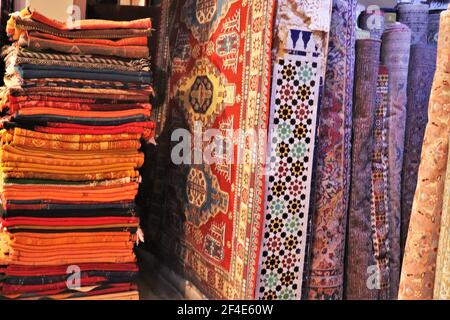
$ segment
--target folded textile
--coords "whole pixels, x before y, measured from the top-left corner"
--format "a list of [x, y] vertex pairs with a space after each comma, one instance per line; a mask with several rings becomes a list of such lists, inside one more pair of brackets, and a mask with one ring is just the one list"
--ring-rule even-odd
[[60, 204], [48, 202], [48, 201], [41, 200], [39, 201], [27, 201], [17, 202], [13, 204], [9, 204], [6, 206], [6, 210], [41, 210], [52, 211], [61, 210], [76, 210], [80, 211], [99, 210], [121, 210], [119, 209], [135, 210], [136, 206], [134, 202], [103, 203], [101, 204]]
[[[66, 282], [68, 276], [64, 271], [63, 273], [56, 275], [25, 276], [21, 275], [17, 276], [12, 276], [8, 275], [6, 281], [5, 279], [5, 284], [13, 286], [22, 285], [28, 285], [33, 286], [40, 285], [53, 284], [61, 282]], [[138, 274], [135, 272], [113, 271], [96, 270], [98, 271], [84, 271], [80, 272], [80, 277], [85, 279], [94, 277], [98, 278], [98, 282], [102, 282], [106, 281], [114, 283], [120, 283], [129, 282]]]
[[144, 122], [149, 119], [144, 115], [136, 115], [118, 118], [117, 117], [105, 118], [84, 118], [73, 116], [62, 116], [49, 114], [27, 115], [16, 114], [14, 117], [14, 121], [20, 124], [29, 125], [46, 126], [50, 126], [49, 123], [60, 123], [77, 124], [89, 126], [106, 126], [108, 127], [113, 126], [117, 126], [131, 123], [136, 122]]
[[136, 133], [141, 134], [144, 139], [147, 140], [150, 138], [154, 137], [155, 131], [155, 123], [151, 122], [144, 122], [140, 123], [136, 122], [132, 123], [114, 126], [109, 126], [95, 127], [79, 125], [78, 127], [72, 127], [68, 123], [66, 127], [64, 124], [52, 123], [48, 123], [48, 127], [38, 126], [34, 128], [37, 132], [51, 133], [56, 134], [72, 134], [76, 132], [80, 134], [105, 134], [128, 133]]
[[147, 58], [149, 55], [149, 47], [140, 45], [115, 46], [100, 44], [78, 42], [68, 43], [63, 41], [41, 37], [36, 34], [23, 34], [19, 41], [19, 45], [34, 51], [49, 51], [47, 50], [63, 53], [86, 54], [112, 56], [116, 56], [125, 58], [136, 59]]
[[25, 163], [24, 164], [18, 163], [3, 163], [1, 167], [2, 171], [6, 174], [11, 173], [17, 173], [22, 172], [26, 174], [45, 174], [66, 175], [69, 180], [72, 177], [76, 178], [77, 176], [82, 175], [90, 175], [103, 174], [120, 173], [126, 171], [130, 172], [134, 170], [133, 164], [125, 165], [120, 164], [118, 165], [108, 165], [98, 166], [84, 167], [80, 167], [75, 170], [75, 167], [70, 168], [53, 166], [52, 167]]
[[55, 154], [51, 152], [44, 151], [37, 149], [32, 149], [28, 147], [23, 148], [17, 146], [5, 145], [0, 154], [0, 161], [5, 162], [10, 162], [31, 163], [58, 166], [96, 166], [121, 163], [125, 164], [133, 163], [136, 169], [142, 166], [144, 160], [144, 156], [142, 153], [130, 151], [121, 152], [115, 157], [111, 157], [110, 153], [102, 154], [92, 154], [92, 152], [87, 152], [82, 154], [78, 157], [72, 153], [64, 154], [60, 152]]
[[88, 44], [108, 46], [114, 47], [137, 46], [143, 46], [148, 47], [148, 38], [144, 36], [140, 37], [133, 37], [115, 40], [105, 39], [71, 39], [63, 37], [59, 37], [51, 34], [33, 31], [29, 31], [28, 36], [44, 39], [53, 40], [58, 42], [67, 43], [74, 45], [81, 44]]
[[139, 294], [137, 290], [137, 286], [129, 283], [124, 283], [122, 284], [118, 284], [99, 286], [93, 286], [80, 288], [78, 291], [74, 290], [61, 290], [59, 289], [42, 292], [39, 295], [30, 293], [24, 294], [6, 295], [6, 297], [10, 299], [33, 300], [38, 300], [43, 298], [59, 300], [139, 300]]
[[140, 168], [143, 162], [143, 155], [141, 154], [128, 158], [126, 157], [118, 157], [116, 158], [106, 157], [103, 159], [93, 159], [75, 160], [59, 159], [40, 157], [12, 154], [8, 152], [2, 151], [0, 157], [0, 162], [4, 164], [5, 163], [20, 163], [24, 166], [26, 162], [27, 163], [46, 165], [50, 167], [56, 167], [60, 166], [75, 167], [80, 166], [78, 167], [96, 166], [111, 165], [115, 164], [124, 166], [130, 166], [130, 165], [134, 168]]
[[125, 170], [110, 172], [101, 172], [103, 173], [94, 172], [75, 174], [56, 173], [42, 172], [30, 172], [28, 168], [27, 171], [19, 171], [3, 172], [3, 178], [10, 179], [48, 179], [53, 180], [76, 181], [96, 181], [116, 179], [123, 178], [136, 178], [140, 176], [139, 172], [134, 170]]
[[[105, 225], [89, 228], [83, 227], [63, 228], [27, 228], [27, 226], [17, 226], [13, 229], [9, 229], [8, 232], [12, 234], [21, 233], [19, 232], [26, 233], [52, 234], [64, 234], [69, 232], [84, 233], [88, 234], [96, 232], [129, 232], [134, 233], [138, 232], [139, 226], [121, 225], [118, 224], [113, 226]], [[100, 262], [111, 263], [115, 263], [117, 262], [103, 261], [92, 261], [90, 262], [102, 263]], [[46, 265], [43, 262], [42, 265]], [[85, 261], [84, 263], [89, 263], [87, 262]]]
[[84, 80], [65, 78], [32, 78], [30, 79], [24, 79], [21, 84], [20, 87], [24, 89], [30, 88], [41, 87], [47, 87], [51, 86], [65, 88], [99, 89], [122, 90], [130, 90], [136, 92], [142, 91], [150, 94], [152, 90], [151, 86], [145, 84], [135, 83], [130, 82], [126, 83], [112, 80], [108, 81], [96, 80]]
[[89, 69], [74, 67], [30, 65], [31, 64], [22, 64], [16, 67], [17, 71], [22, 79], [45, 78], [45, 79], [62, 78], [84, 80], [89, 80], [110, 81], [128, 83], [126, 82], [135, 83], [150, 84], [152, 79], [150, 72], [132, 72], [118, 71], [112, 72], [108, 70], [100, 69]]
[[27, 31], [38, 31], [49, 34], [70, 38], [86, 38], [109, 39], [143, 36], [150, 36], [152, 26], [151, 19], [144, 19], [129, 21], [123, 21], [93, 20], [80, 20], [73, 23], [64, 23], [51, 19], [47, 18], [38, 12], [29, 8], [25, 8], [22, 11], [12, 14], [7, 24], [7, 35], [14, 40], [18, 40], [21, 34]]
[[[74, 160], [91, 160], [109, 158], [113, 156], [117, 156], [117, 158], [128, 158], [136, 156], [142, 157], [142, 153], [140, 153], [136, 150], [114, 150], [114, 151], [106, 149], [105, 150], [69, 151], [55, 149], [57, 150], [51, 150], [51, 151], [29, 145], [25, 146], [14, 146], [7, 144], [2, 147], [4, 151], [13, 153], [19, 155], [26, 155], [28, 152], [30, 156], [45, 157], [57, 159]], [[116, 160], [111, 160], [113, 164]]]
[[54, 149], [57, 150], [85, 151], [106, 150], [138, 150], [141, 146], [140, 142], [135, 140], [108, 141], [96, 142], [69, 142], [49, 140], [40, 139], [38, 138], [7, 134], [6, 138], [9, 143], [14, 146], [32, 146], [36, 148], [50, 150]]
[[[20, 88], [12, 88], [18, 91], [23, 90], [25, 94], [32, 93], [32, 94], [37, 93], [41, 94], [43, 93], [47, 94], [52, 93], [61, 93], [65, 94], [69, 93], [82, 95], [86, 94], [87, 95], [107, 95], [128, 97], [130, 100], [134, 100], [133, 98], [139, 99], [142, 97], [146, 97], [147, 99], [151, 96], [152, 92], [151, 88], [149, 89], [132, 90], [124, 89], [94, 88], [96, 89], [90, 88], [62, 87], [54, 87], [50, 85], [45, 86], [34, 87]], [[125, 98], [122, 100], [126, 100]]]
[[[116, 141], [133, 140], [139, 140], [142, 136], [138, 134], [119, 133], [121, 134], [102, 134], [96, 135], [74, 134], [68, 134], [62, 135], [47, 133], [43, 133], [24, 129], [20, 128], [14, 128], [12, 135], [45, 140], [56, 141], [79, 143], [96, 142]], [[89, 115], [79, 111], [76, 115], [89, 117]], [[30, 109], [30, 114], [35, 114], [34, 109]], [[27, 114], [28, 109], [21, 114]], [[129, 114], [135, 112], [127, 112], [123, 114]]]
[[97, 295], [92, 297], [72, 298], [72, 300], [110, 300], [108, 301], [115, 300], [139, 300], [139, 292], [137, 291], [131, 291], [129, 292], [122, 292], [113, 294]]
[[12, 90], [18, 95], [45, 95], [49, 97], [62, 98], [86, 98], [102, 100], [127, 101], [149, 103], [151, 94], [124, 90], [112, 89], [96, 89], [94, 90], [90, 89], [68, 88], [61, 87], [57, 88], [48, 87], [44, 88], [39, 88], [13, 88]]
[[[0, 298], [29, 300], [50, 299], [139, 299], [135, 280], [138, 270], [134, 247], [142, 238], [138, 208], [135, 201], [142, 178], [139, 171], [144, 162], [143, 142], [154, 142], [155, 123], [150, 121], [152, 114], [150, 99], [153, 94], [149, 54], [150, 19], [122, 22], [99, 20], [86, 20], [73, 23], [63, 23], [49, 19], [28, 8], [11, 15], [6, 32], [15, 43], [1, 51], [6, 65], [5, 88], [0, 88], [0, 110], [3, 116], [0, 125]], [[79, 283], [71, 284], [74, 266], [79, 267]]]
[[[40, 276], [66, 274], [69, 265], [52, 266], [40, 266], [31, 268], [27, 266], [11, 265], [4, 269], [8, 276]], [[135, 264], [122, 264], [100, 263], [94, 264], [79, 264], [80, 271], [96, 271], [125, 272], [136, 272], [139, 270]]]
[[[101, 209], [83, 210], [79, 209], [67, 210], [26, 210], [22, 209], [18, 210], [5, 209], [0, 215], [0, 217], [6, 218], [7, 217], [33, 217], [52, 218], [54, 217], [59, 218], [82, 217], [103, 217], [107, 216], [120, 217], [125, 217], [136, 216], [137, 214], [135, 210], [119, 209]], [[6, 204], [6, 208], [11, 206], [11, 202]], [[12, 204], [13, 206], [16, 204]]]
[[[14, 294], [31, 292], [38, 293], [43, 291], [59, 289], [67, 289], [68, 275], [62, 275], [55, 277], [43, 277], [33, 278], [27, 277], [9, 278], [4, 281], [3, 292], [6, 294]], [[103, 284], [130, 283], [136, 276], [136, 274], [118, 274], [91, 272], [88, 273], [84, 272], [80, 274], [80, 284], [82, 287], [91, 286], [99, 286]]]
[[90, 244], [95, 243], [100, 244], [108, 242], [125, 243], [134, 242], [136, 237], [128, 232], [101, 232], [99, 233], [92, 233], [88, 234], [78, 233], [50, 234], [28, 233], [17, 233], [11, 236], [10, 240], [13, 245], [26, 245], [30, 246], [33, 245], [39, 247], [45, 247], [51, 245], [67, 245]]
[[38, 107], [33, 108], [29, 108], [17, 111], [17, 116], [24, 116], [49, 115], [65, 117], [88, 118], [106, 118], [104, 119], [119, 118], [117, 119], [137, 116], [142, 116], [145, 118], [149, 118], [151, 114], [149, 110], [141, 109], [132, 109], [116, 111], [76, 111], [54, 108]]
[[128, 185], [123, 185], [116, 187], [77, 187], [79, 188], [71, 186], [67, 187], [58, 186], [53, 188], [48, 186], [37, 190], [34, 186], [3, 186], [1, 197], [3, 202], [7, 203], [12, 200], [40, 200], [38, 199], [67, 203], [88, 203], [93, 202], [100, 203], [105, 202], [107, 203], [119, 201], [133, 201], [137, 195], [138, 187], [137, 183], [133, 183]]
[[[76, 111], [120, 111], [128, 110], [133, 109], [141, 109], [151, 111], [153, 107], [148, 103], [141, 103], [119, 104], [98, 104], [82, 103], [70, 102], [48, 101], [40, 101], [38, 100], [18, 102], [14, 101], [14, 99], [10, 99], [10, 101], [6, 104], [10, 111], [11, 112], [16, 112], [17, 110], [24, 109], [41, 107], [46, 108], [52, 108]], [[144, 125], [148, 127], [150, 126], [154, 128], [154, 124], [148, 124], [148, 123]], [[93, 127], [92, 130], [94, 130], [97, 128]]]
[[[101, 38], [110, 39], [119, 37], [123, 38], [127, 36], [134, 36], [137, 34], [150, 35], [152, 26], [151, 19], [143, 19], [128, 21], [120, 21], [98, 20], [93, 19], [85, 20], [79, 20], [73, 23], [66, 23], [51, 19], [30, 8], [24, 8], [21, 12], [17, 12], [12, 15], [7, 28], [8, 35], [12, 36], [16, 34], [15, 28], [28, 31], [37, 30], [50, 34], [61, 34], [69, 38], [86, 37]], [[13, 39], [18, 40], [17, 37]]]
[[137, 102], [149, 103], [151, 95], [139, 93], [132, 94], [131, 92], [122, 91], [118, 90], [114, 91], [113, 89], [103, 90], [95, 89], [97, 90], [85, 90], [74, 88], [72, 90], [68, 90], [68, 88], [57, 88], [52, 90], [49, 88], [43, 92], [42, 88], [28, 88], [24, 89], [18, 88], [9, 88], [16, 96], [45, 96], [48, 98], [64, 98], [77, 99], [81, 98], [112, 101]]
[[138, 222], [138, 218], [134, 217], [97, 217], [93, 218], [49, 218], [10, 218], [3, 221], [3, 225], [10, 228], [19, 225], [24, 225], [43, 226], [48, 227], [52, 226], [57, 227], [78, 226], [96, 226], [100, 225], [127, 224], [135, 224]]
[[114, 73], [125, 72], [126, 74], [139, 73], [145, 73], [150, 72], [150, 60], [146, 58], [142, 59], [126, 59], [114, 57], [101, 56], [48, 53], [30, 51], [19, 46], [14, 45], [3, 48], [3, 53], [7, 66], [12, 67], [25, 64], [30, 64], [36, 66], [56, 66], [70, 68], [76, 68], [90, 72], [90, 70], [95, 69], [105, 71], [113, 71]]
[[104, 254], [97, 250], [88, 250], [79, 254], [76, 254], [71, 251], [67, 252], [62, 252], [58, 255], [48, 256], [29, 256], [31, 257], [22, 256], [18, 257], [12, 256], [9, 262], [11, 264], [16, 264], [32, 266], [43, 265], [50, 265], [72, 264], [96, 262], [125, 263], [135, 262], [136, 259], [133, 253], [128, 249], [120, 251], [113, 251], [109, 250]]

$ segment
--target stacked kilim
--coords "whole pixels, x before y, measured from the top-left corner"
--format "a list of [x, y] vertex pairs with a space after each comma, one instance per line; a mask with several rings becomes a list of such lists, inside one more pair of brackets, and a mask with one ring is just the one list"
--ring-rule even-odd
[[134, 278], [138, 270], [133, 248], [138, 237], [139, 223], [135, 202], [140, 180], [138, 169], [144, 164], [144, 154], [139, 151], [142, 141], [152, 139], [154, 124], [148, 120], [152, 111], [149, 102], [151, 94], [147, 39], [151, 31], [151, 21], [147, 19], [127, 22], [86, 20], [70, 25], [51, 20], [29, 9], [13, 15], [8, 24], [7, 33], [15, 43], [4, 51], [7, 70], [2, 98], [3, 128], [1, 132], [1, 198], [0, 265], [5, 265], [0, 270], [4, 275], [0, 295], [8, 298], [31, 299], [47, 298], [58, 299], [139, 299]]

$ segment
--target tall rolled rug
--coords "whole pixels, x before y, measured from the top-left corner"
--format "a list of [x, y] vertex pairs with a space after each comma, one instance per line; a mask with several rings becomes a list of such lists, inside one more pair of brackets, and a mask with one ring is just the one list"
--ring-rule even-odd
[[309, 285], [307, 291], [308, 299], [318, 300], [343, 299], [344, 264], [345, 244], [350, 177], [352, 112], [354, 68], [355, 58], [355, 30], [356, 0], [335, 0], [333, 3], [327, 67], [324, 92], [319, 114], [319, 124], [320, 130], [317, 143], [318, 153], [318, 162], [316, 180], [316, 192], [314, 220], [313, 228], [312, 253], [309, 276]]
[[370, 183], [372, 167], [373, 134], [376, 104], [376, 92], [379, 63], [380, 41], [371, 39], [356, 40], [356, 54], [353, 115], [353, 139], [351, 188], [350, 195], [346, 263], [346, 287], [345, 295], [347, 299], [379, 299], [377, 290], [367, 285], [367, 271], [375, 262], [371, 232], [371, 188]]
[[408, 77], [408, 98], [405, 137], [403, 169], [402, 186], [402, 226], [401, 231], [402, 249], [404, 248], [415, 191], [417, 183], [417, 175], [419, 167], [422, 148], [422, 144], [425, 130], [428, 120], [428, 107], [433, 79], [436, 67], [436, 48], [432, 45], [421, 44], [411, 45], [409, 74]]
[[427, 43], [428, 33], [428, 29], [429, 7], [427, 4], [421, 4], [403, 3], [398, 5], [398, 21], [404, 24], [410, 28], [412, 33], [411, 38], [411, 44]]
[[376, 287], [379, 291], [378, 299], [389, 299], [389, 291], [390, 283], [389, 268], [390, 248], [388, 239], [389, 231], [389, 204], [388, 181], [388, 134], [389, 130], [387, 118], [388, 112], [389, 72], [385, 66], [380, 65], [378, 76], [376, 93], [376, 104], [373, 136], [374, 136], [372, 157], [371, 188], [371, 223], [373, 247], [373, 253], [375, 260], [375, 265], [371, 267], [371, 273], [375, 274], [374, 282], [376, 282]]
[[450, 300], [450, 165], [450, 160], [447, 160], [447, 168], [446, 173], [442, 215], [441, 220], [440, 233], [436, 266], [436, 272], [434, 290], [433, 298], [437, 300]]
[[390, 287], [391, 297], [396, 297], [398, 293], [398, 286], [400, 274], [401, 246], [400, 236], [401, 232], [401, 184], [403, 161], [403, 152], [405, 135], [407, 93], [407, 82], [410, 50], [411, 32], [409, 28], [405, 25], [397, 22], [388, 26], [383, 34], [382, 53], [382, 64], [388, 68], [389, 72], [389, 89], [388, 122], [389, 126], [388, 147], [388, 161], [389, 167], [388, 171], [389, 195], [389, 232], [390, 254]]
[[[440, 36], [438, 41], [437, 66], [432, 88], [428, 113], [429, 121], [425, 133], [418, 176], [418, 182], [416, 190], [405, 248], [400, 285], [399, 299], [432, 299], [434, 289], [436, 264], [443, 199], [448, 154], [450, 114], [447, 109], [450, 102], [450, 37]], [[441, 13], [440, 34], [450, 35], [450, 10]]]

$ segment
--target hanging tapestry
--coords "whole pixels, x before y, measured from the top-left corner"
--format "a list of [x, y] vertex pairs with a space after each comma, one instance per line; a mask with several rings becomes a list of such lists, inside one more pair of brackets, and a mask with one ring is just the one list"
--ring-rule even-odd
[[401, 215], [402, 223], [401, 235], [402, 253], [405, 245], [412, 205], [417, 183], [417, 175], [419, 167], [423, 140], [425, 130], [428, 120], [428, 107], [433, 79], [436, 66], [436, 46], [421, 44], [411, 46], [409, 74], [408, 79], [408, 98], [405, 137], [404, 154], [402, 188], [402, 211]]
[[166, 232], [161, 238], [166, 255], [166, 262], [190, 281], [208, 297], [214, 299], [253, 299], [255, 295], [255, 285], [261, 238], [261, 228], [264, 206], [264, 181], [265, 139], [261, 139], [260, 134], [266, 136], [269, 104], [271, 35], [274, 0], [252, 0], [248, 1], [226, 0], [175, 0], [175, 17], [170, 42], [173, 43], [170, 82], [173, 135], [172, 164], [169, 174], [169, 197], [168, 209], [162, 226]]
[[343, 291], [345, 240], [347, 218], [351, 153], [351, 138], [353, 87], [355, 55], [355, 29], [356, 1], [338, 0], [333, 1], [327, 66], [324, 89], [324, 95], [320, 105], [319, 118], [319, 129], [317, 147], [318, 161], [316, 179], [316, 193], [312, 243], [311, 250], [311, 264], [309, 273], [308, 299], [320, 300], [325, 299], [343, 299]]
[[355, 89], [353, 115], [353, 139], [351, 183], [346, 261], [346, 299], [377, 299], [378, 291], [376, 287], [370, 288], [366, 285], [368, 267], [376, 266], [373, 251], [371, 219], [371, 188], [372, 156], [374, 148], [373, 134], [376, 104], [376, 93], [379, 64], [380, 41], [371, 39], [356, 40]]
[[450, 160], [447, 160], [447, 164], [444, 193], [443, 197], [443, 208], [441, 220], [440, 235], [439, 239], [438, 252], [436, 266], [436, 273], [433, 299], [438, 300], [450, 300], [450, 200]]
[[314, 201], [314, 194], [312, 190], [312, 175], [314, 171], [314, 156], [316, 136], [316, 129], [319, 98], [325, 74], [325, 65], [331, 14], [331, 1], [313, 1], [299, 5], [297, 1], [284, 0], [279, 2], [276, 25], [277, 31], [275, 43], [277, 44], [273, 75], [271, 110], [269, 123], [268, 172], [266, 178], [266, 205], [257, 296], [261, 299], [273, 299], [292, 300], [301, 299], [306, 287], [304, 275], [308, 269], [308, 255], [310, 236], [311, 218], [310, 201]]
[[[425, 133], [418, 176], [418, 182], [412, 209], [403, 262], [399, 295], [399, 299], [432, 299], [433, 295], [439, 236], [445, 179], [445, 173], [447, 166], [449, 125], [450, 121], [448, 108], [450, 93], [450, 37], [440, 36], [438, 42], [437, 66], [432, 88], [428, 113], [429, 121]], [[440, 33], [446, 35], [450, 34], [450, 9], [441, 14]]]
[[411, 32], [409, 28], [403, 24], [397, 22], [388, 26], [383, 34], [382, 53], [382, 64], [388, 68], [389, 72], [389, 104], [388, 109], [389, 135], [388, 139], [389, 175], [388, 179], [389, 185], [389, 231], [390, 255], [390, 289], [392, 298], [397, 296], [400, 271], [401, 246], [400, 241], [401, 217], [401, 177], [403, 162], [403, 152], [405, 136], [406, 111], [407, 97], [407, 84], [409, 61], [411, 36]]
[[428, 28], [429, 4], [419, 4], [403, 3], [398, 5], [398, 21], [404, 24], [410, 28], [411, 32], [411, 44], [426, 44], [428, 36]]

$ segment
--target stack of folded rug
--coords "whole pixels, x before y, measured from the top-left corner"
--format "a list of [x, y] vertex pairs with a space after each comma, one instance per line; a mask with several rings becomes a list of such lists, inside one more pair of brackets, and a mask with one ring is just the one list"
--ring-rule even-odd
[[47, 298], [58, 299], [139, 299], [134, 279], [138, 271], [133, 249], [140, 236], [135, 200], [141, 178], [138, 170], [144, 164], [144, 154], [140, 152], [141, 144], [153, 140], [154, 124], [149, 121], [151, 113], [150, 97], [152, 93], [148, 45], [147, 40], [151, 32], [151, 19], [123, 22], [89, 20], [79, 21], [71, 25], [51, 20], [27, 8], [19, 13], [13, 14], [6, 29], [14, 44], [3, 51], [7, 68], [3, 93], [1, 98], [2, 122], [0, 164], [1, 179], [0, 246], [0, 296], [8, 298], [33, 299]]

